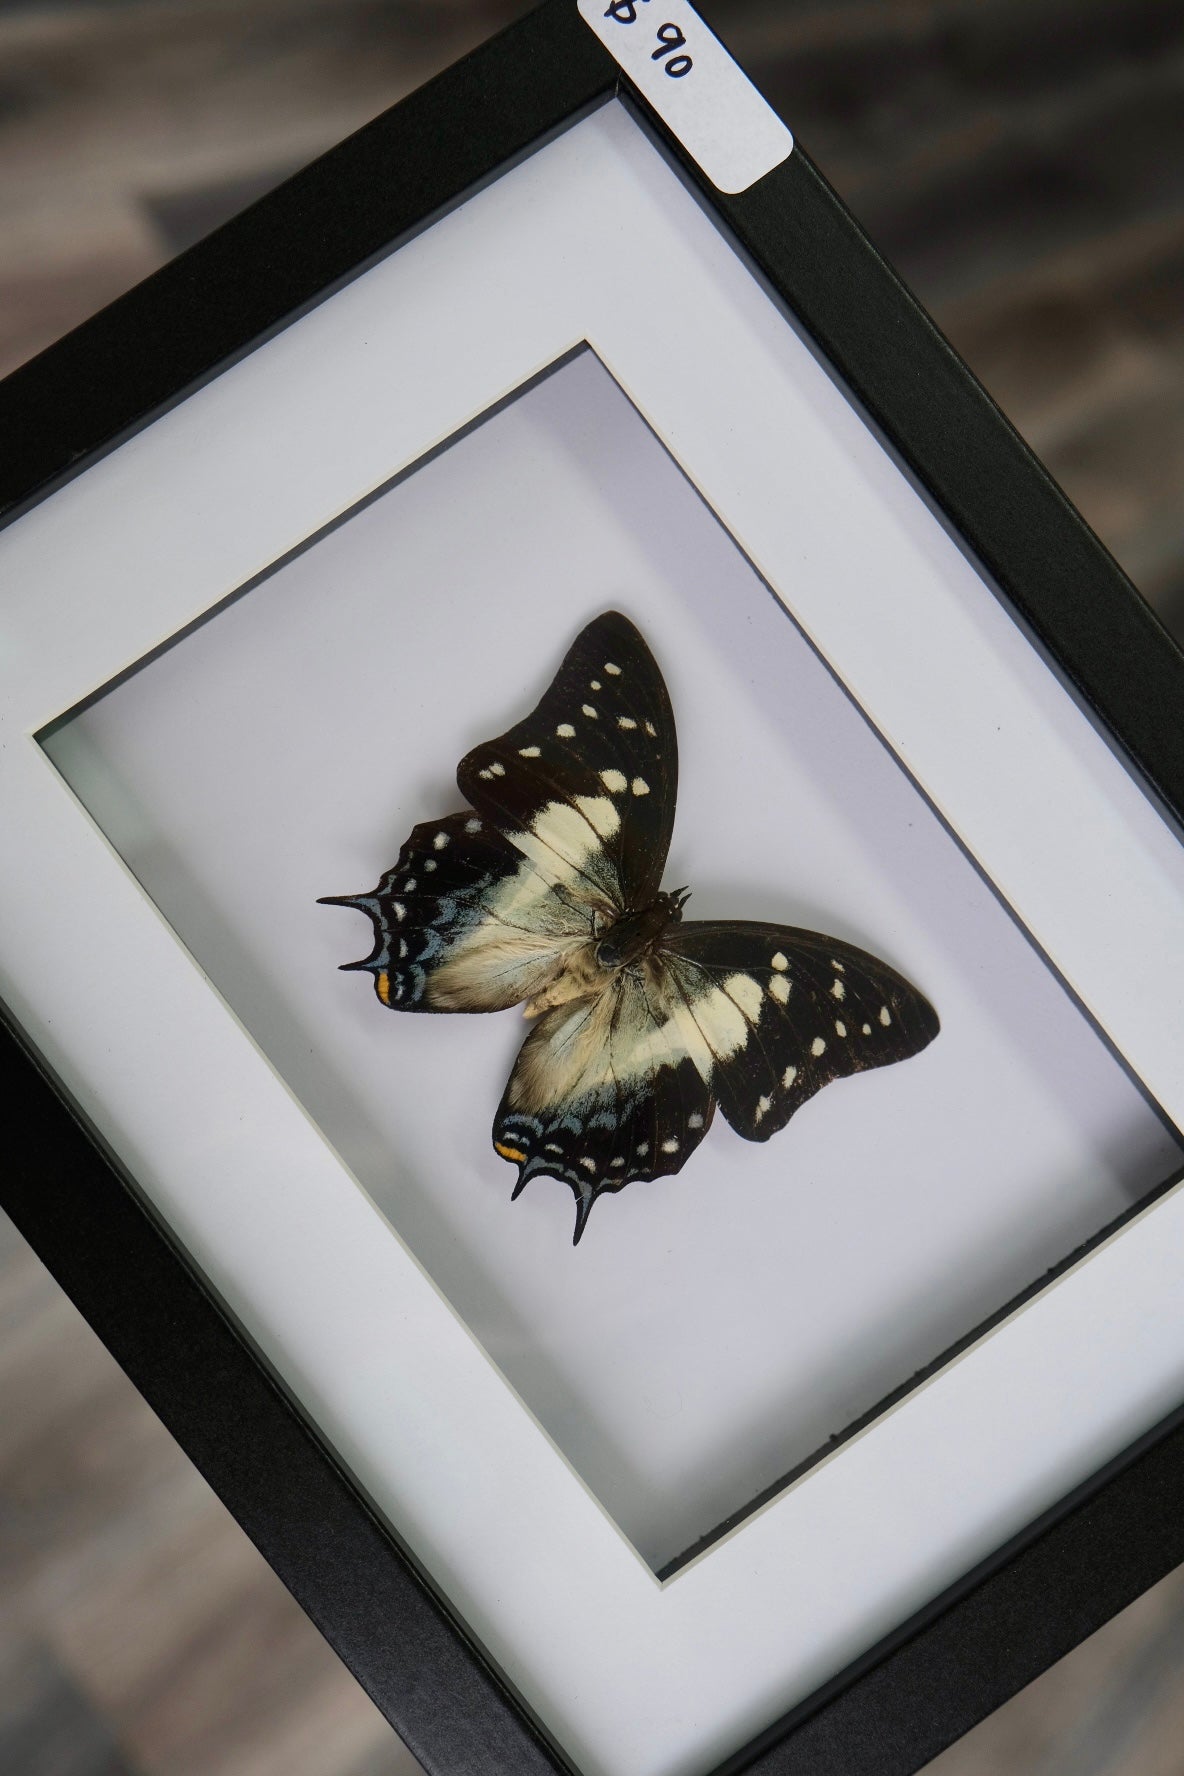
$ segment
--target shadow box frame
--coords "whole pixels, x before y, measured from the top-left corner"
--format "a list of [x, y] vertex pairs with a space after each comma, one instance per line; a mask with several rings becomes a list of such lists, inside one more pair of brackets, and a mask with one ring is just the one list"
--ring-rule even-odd
[[[738, 194], [719, 191], [579, 17], [573, 0], [550, 0], [229, 223], [0, 384], [0, 520], [15, 528], [53, 501], [240, 362], [616, 100], [782, 317], [833, 377], [882, 450], [996, 591], [1010, 625], [1054, 677], [1138, 793], [1160, 840], [1178, 850], [1184, 806], [1184, 660], [1153, 614], [799, 149]], [[488, 1776], [579, 1769], [389, 1514], [377, 1509], [133, 1176], [81, 1094], [56, 1075], [54, 1044], [14, 991], [4, 1004], [3, 1075], [11, 1118], [0, 1195], [5, 1210], [253, 1541], [427, 1769]], [[924, 1764], [1184, 1559], [1184, 1379], [1153, 1422], [925, 1601], [769, 1722], [712, 1757], [713, 1776], [750, 1769], [772, 1776], [904, 1776]], [[26, 741], [47, 722], [22, 722]]]

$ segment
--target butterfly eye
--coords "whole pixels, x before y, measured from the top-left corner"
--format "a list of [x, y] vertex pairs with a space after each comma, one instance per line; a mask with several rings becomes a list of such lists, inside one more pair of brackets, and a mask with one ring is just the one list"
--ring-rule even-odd
[[595, 954], [598, 965], [603, 968], [607, 969], [617, 967], [621, 960], [621, 953], [618, 947], [609, 939], [605, 939], [598, 944]]

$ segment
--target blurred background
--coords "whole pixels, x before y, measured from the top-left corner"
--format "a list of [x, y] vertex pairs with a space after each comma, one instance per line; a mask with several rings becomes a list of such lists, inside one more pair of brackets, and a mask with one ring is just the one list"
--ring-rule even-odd
[[[1184, 0], [700, 0], [700, 8], [782, 112], [799, 138], [1173, 632], [1184, 637]], [[0, 1222], [0, 1776], [411, 1776], [417, 1766], [163, 1431], [8, 1223]], [[34, 353], [525, 9], [512, 0], [0, 0], [0, 376]], [[1184, 1776], [1184, 1568], [1160, 1585], [929, 1767], [928, 1776]]]

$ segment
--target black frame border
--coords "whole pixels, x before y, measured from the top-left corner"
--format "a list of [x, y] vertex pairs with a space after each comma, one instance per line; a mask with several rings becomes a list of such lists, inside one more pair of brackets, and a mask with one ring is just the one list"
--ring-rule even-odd
[[[0, 523], [13, 519], [604, 100], [625, 95], [768, 287], [785, 304], [1171, 819], [1184, 823], [1184, 658], [1133, 587], [801, 151], [736, 197], [716, 193], [578, 16], [573, 0], [550, 0], [400, 103], [0, 384]], [[0, 1031], [0, 1078], [23, 1115], [11, 1123], [0, 1203], [215, 1490], [428, 1771], [444, 1776], [529, 1776], [572, 1768], [309, 1426], [26, 1043], [12, 1030]], [[909, 1776], [1184, 1559], [1184, 1406], [718, 1770], [714, 1776]]]

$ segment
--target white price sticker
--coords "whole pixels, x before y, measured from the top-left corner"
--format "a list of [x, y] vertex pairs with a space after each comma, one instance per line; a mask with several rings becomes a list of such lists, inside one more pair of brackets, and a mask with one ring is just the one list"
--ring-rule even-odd
[[793, 147], [792, 134], [686, 0], [577, 0], [579, 13], [718, 190], [731, 194], [743, 191], [787, 158]]

